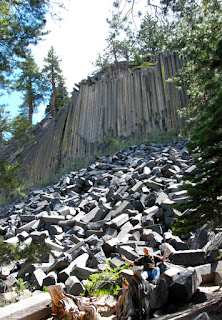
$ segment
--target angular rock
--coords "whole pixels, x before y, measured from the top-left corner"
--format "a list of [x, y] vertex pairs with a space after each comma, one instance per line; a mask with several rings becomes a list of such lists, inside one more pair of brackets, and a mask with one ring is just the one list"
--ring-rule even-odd
[[67, 267], [68, 267], [72, 260], [72, 256], [70, 254], [66, 253], [63, 254], [53, 263], [49, 269], [49, 271], [51, 271], [55, 270], [60, 271], [66, 268]]
[[84, 294], [86, 290], [84, 286], [79, 280], [76, 276], [70, 276], [65, 282], [66, 289], [68, 294], [70, 294], [74, 296], [78, 296], [82, 293]]
[[161, 274], [161, 278], [164, 278], [165, 279], [167, 284], [168, 284], [168, 286], [172, 284], [181, 274], [182, 273], [186, 270], [183, 269], [182, 271], [180, 268], [174, 267], [172, 267], [168, 269], [163, 273]]
[[76, 266], [81, 266], [85, 267], [89, 258], [89, 254], [87, 253], [83, 253], [79, 255], [69, 264], [69, 266], [68, 267], [59, 272], [58, 277], [61, 282], [65, 283], [65, 282], [70, 275], [75, 275], [74, 270]]
[[185, 302], [190, 300], [195, 291], [196, 291], [202, 280], [200, 275], [192, 268], [189, 268], [183, 273], [170, 285], [169, 290], [169, 299], [172, 301], [178, 301]]
[[198, 250], [187, 250], [179, 251], [175, 252], [170, 255], [170, 259], [174, 264], [179, 265], [190, 266], [194, 266], [201, 265], [205, 263], [205, 251], [200, 249]]
[[104, 219], [106, 215], [105, 211], [104, 211], [98, 207], [96, 207], [93, 209], [88, 213], [82, 217], [81, 221], [82, 221], [86, 223], [98, 221]]
[[111, 220], [111, 227], [119, 229], [117, 228], [119, 228], [129, 220], [129, 215], [124, 213], [123, 213], [122, 214]]
[[119, 242], [119, 240], [115, 237], [105, 242], [104, 243], [102, 246], [104, 252], [107, 257], [109, 257], [111, 253], [115, 253], [117, 249], [117, 245]]
[[158, 284], [155, 289], [151, 292], [150, 299], [150, 307], [152, 310], [153, 311], [158, 310], [164, 307], [168, 301], [169, 291], [168, 285], [165, 280], [164, 278], [161, 278], [158, 283]]
[[77, 266], [73, 269], [73, 272], [75, 275], [80, 281], [85, 279], [89, 279], [89, 277], [93, 274], [98, 272], [98, 270], [93, 268]]
[[104, 264], [106, 261], [106, 257], [102, 249], [99, 250], [99, 251], [92, 255], [92, 257], [91, 261], [88, 266], [91, 268], [98, 268], [96, 267], [100, 264]]
[[141, 235], [141, 240], [146, 241], [147, 241], [149, 242], [149, 246], [154, 248], [158, 248], [161, 243], [162, 243], [163, 239], [163, 237], [159, 234], [158, 233], [153, 231], [149, 229], [144, 229]]
[[117, 257], [114, 257], [111, 259], [109, 261], [110, 266], [115, 269], [115, 268], [124, 266], [125, 265], [125, 261], [119, 256], [115, 256]]
[[133, 229], [133, 225], [128, 221], [123, 225], [122, 224], [120, 231], [117, 236], [117, 238], [119, 241], [123, 241], [124, 238], [128, 235], [129, 235], [129, 232]]
[[215, 281], [215, 279], [216, 273], [222, 271], [222, 261], [219, 261], [217, 262], [201, 265], [193, 268], [197, 271], [197, 272], [202, 278], [202, 283], [211, 283]]
[[32, 320], [42, 319], [48, 317], [51, 315], [51, 306], [50, 308], [51, 299], [50, 295], [47, 291], [47, 293], [42, 293], [36, 296], [30, 297], [32, 298], [27, 298], [24, 304], [24, 300], [22, 300], [16, 303], [11, 304], [3, 308], [1, 308], [1, 313], [0, 318], [3, 320], [7, 320], [34, 319]]
[[46, 274], [40, 269], [36, 269], [33, 273], [31, 277], [31, 281], [36, 290], [41, 290], [43, 286], [43, 281], [46, 276]]
[[118, 252], [120, 256], [123, 255], [129, 260], [133, 261], [139, 257], [135, 250], [131, 247], [128, 245], [121, 245], [123, 246], [118, 246]]
[[48, 286], [57, 284], [57, 279], [58, 281], [57, 273], [53, 271], [51, 272], [49, 272], [43, 280], [42, 286], [43, 288]]
[[114, 218], [125, 212], [125, 210], [130, 209], [132, 208], [130, 203], [126, 200], [124, 200], [116, 209], [112, 210], [111, 215], [112, 218]]

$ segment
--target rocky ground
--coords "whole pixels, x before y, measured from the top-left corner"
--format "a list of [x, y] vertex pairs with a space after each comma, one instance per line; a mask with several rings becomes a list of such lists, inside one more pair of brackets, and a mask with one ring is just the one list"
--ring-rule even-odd
[[[191, 175], [195, 174], [195, 168], [183, 142], [176, 142], [169, 145], [153, 144], [149, 146], [143, 145], [119, 152], [109, 157], [97, 157], [94, 162], [87, 168], [72, 172], [61, 178], [57, 184], [44, 188], [31, 191], [27, 198], [20, 200], [16, 204], [0, 209], [0, 233], [7, 243], [23, 246], [27, 246], [34, 241], [41, 241], [49, 246], [50, 251], [44, 258], [41, 264], [33, 264], [21, 263], [2, 266], [0, 277], [0, 291], [3, 295], [9, 286], [11, 289], [20, 277], [38, 291], [45, 286], [63, 283], [67, 293], [74, 295], [85, 294], [85, 281], [91, 274], [103, 271], [107, 260], [112, 268], [124, 265], [121, 255], [125, 255], [128, 259], [133, 260], [143, 253], [143, 247], [149, 247], [152, 253], [162, 255], [168, 245], [166, 262], [160, 264], [161, 272], [161, 280], [154, 293], [153, 309], [161, 309], [167, 306], [173, 310], [173, 306], [179, 304], [186, 304], [191, 301], [202, 304], [208, 298], [206, 293], [201, 293], [198, 288], [202, 284], [208, 283], [221, 284], [221, 278], [222, 262], [216, 260], [222, 250], [222, 234], [221, 230], [211, 231], [212, 226], [210, 222], [197, 230], [195, 234], [179, 237], [172, 234], [171, 227], [173, 222], [184, 213], [171, 208], [171, 204], [180, 204], [189, 201], [186, 191], [179, 189], [184, 184], [182, 177], [184, 173]], [[122, 275], [130, 281], [132, 271], [122, 271]], [[165, 299], [159, 299], [160, 295]]]

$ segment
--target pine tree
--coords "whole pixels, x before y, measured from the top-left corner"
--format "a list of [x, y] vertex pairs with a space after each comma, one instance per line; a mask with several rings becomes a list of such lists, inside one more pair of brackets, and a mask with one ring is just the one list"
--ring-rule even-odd
[[53, 0], [1, 0], [0, 3], [0, 88], [7, 88], [11, 81], [11, 76], [14, 70], [18, 61], [25, 58], [30, 45], [36, 45], [42, 38], [42, 36], [47, 34], [47, 31], [45, 31], [46, 19], [48, 12], [52, 16], [57, 19], [59, 18], [57, 14], [53, 12], [52, 5], [58, 8], [64, 8], [64, 0], [57, 0], [56, 2]]
[[[55, 103], [55, 107], [56, 113], [61, 109], [69, 102], [69, 98], [67, 89], [65, 85], [64, 79], [62, 78], [60, 78], [56, 90]], [[50, 104], [46, 107], [45, 112], [46, 115], [51, 115], [51, 110], [50, 105], [52, 104]]]
[[187, 125], [183, 131], [184, 135], [191, 139], [187, 145], [189, 151], [198, 155], [194, 160], [196, 167], [195, 175], [183, 177], [187, 181], [185, 188], [190, 196], [190, 200], [187, 204], [182, 206], [181, 209], [192, 209], [178, 219], [175, 227], [184, 232], [186, 227], [186, 231], [195, 230], [198, 225], [210, 220], [215, 221], [215, 223], [222, 224], [222, 125], [222, 59], [222, 42], [221, 38], [222, 30], [222, 4], [215, 0], [208, 2], [206, 1], [200, 6], [193, 11], [192, 20], [189, 15], [183, 17], [183, 22], [175, 35], [173, 46], [187, 61], [179, 74], [175, 80], [178, 86], [182, 86], [186, 88], [189, 95], [189, 102], [188, 106], [184, 107], [181, 112], [182, 116], [188, 117]]
[[169, 39], [173, 27], [173, 23], [169, 23], [167, 19], [161, 20], [161, 23], [159, 19], [148, 13], [144, 17], [140, 26], [140, 28], [137, 34], [137, 42], [139, 49], [139, 54], [147, 56], [148, 55], [152, 57], [164, 52], [166, 48], [166, 44]]
[[23, 102], [20, 108], [23, 109], [23, 114], [29, 113], [28, 114], [29, 123], [32, 124], [33, 113], [36, 109], [44, 100], [44, 91], [46, 90], [44, 87], [42, 78], [39, 69], [32, 56], [29, 51], [25, 60], [19, 63], [19, 66], [21, 71], [16, 81], [15, 86], [16, 90], [23, 92]]
[[10, 131], [10, 124], [9, 113], [5, 112], [5, 108], [4, 106], [0, 106], [0, 146], [5, 143], [6, 143], [7, 139], [6, 138], [7, 133], [11, 132]]
[[12, 136], [11, 137], [9, 141], [9, 142], [18, 141], [20, 142], [18, 143], [24, 145], [30, 137], [30, 135], [28, 132], [29, 129], [31, 129], [31, 124], [28, 119], [27, 115], [20, 113], [19, 115], [12, 119], [12, 120], [10, 123], [10, 132]]
[[8, 77], [16, 66], [16, 62], [17, 60], [26, 56], [27, 51], [29, 44], [36, 44], [44, 34], [43, 30], [46, 22], [45, 18], [47, 11], [48, 1], [40, 0], [35, 1], [27, 0], [13, 0], [9, 1], [3, 0], [0, 3], [0, 69], [1, 73], [0, 82], [1, 87], [7, 84], [10, 80]]
[[47, 58], [44, 59], [45, 64], [42, 71], [45, 76], [46, 80], [48, 84], [48, 92], [50, 93], [51, 97], [51, 101], [50, 106], [51, 114], [53, 117], [56, 113], [56, 98], [57, 92], [59, 85], [63, 87], [63, 94], [65, 89], [64, 83], [64, 79], [62, 75], [62, 71], [60, 67], [60, 63], [61, 61], [56, 54], [54, 49], [55, 48], [51, 47], [48, 53]]

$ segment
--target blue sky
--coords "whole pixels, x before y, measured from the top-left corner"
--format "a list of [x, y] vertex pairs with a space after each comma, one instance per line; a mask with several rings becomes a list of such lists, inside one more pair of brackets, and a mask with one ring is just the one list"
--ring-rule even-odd
[[[98, 58], [98, 53], [102, 53], [106, 45], [106, 39], [108, 35], [108, 25], [106, 21], [106, 17], [111, 17], [111, 12], [113, 9], [113, 0], [65, 0], [67, 10], [63, 11], [61, 15], [62, 22], [55, 21], [48, 15], [46, 30], [50, 31], [43, 41], [39, 42], [38, 46], [32, 47], [32, 51], [36, 62], [41, 70], [44, 63], [43, 61], [47, 54], [51, 46], [53, 46], [57, 55], [62, 60], [60, 64], [64, 76], [66, 80], [66, 85], [70, 93], [75, 83], [79, 82], [93, 72], [96, 68], [91, 64]], [[7, 109], [11, 114], [14, 118], [19, 112], [19, 105], [21, 105], [21, 94], [16, 92], [9, 95], [7, 93], [4, 97], [0, 97], [0, 105], [4, 104], [8, 104]], [[33, 117], [33, 123], [41, 121], [44, 116], [45, 105], [41, 105]], [[143, 14], [148, 0], [140, 0], [138, 9], [143, 8]], [[158, 0], [153, 0], [152, 3], [158, 3]]]
[[[60, 64], [65, 78], [68, 91], [71, 92], [74, 84], [79, 82], [92, 72], [95, 68], [92, 64], [96, 59], [99, 52], [102, 52], [106, 45], [105, 40], [108, 34], [108, 26], [105, 19], [110, 16], [110, 12], [113, 8], [112, 4], [114, 0], [69, 0], [66, 5], [67, 10], [63, 11], [61, 15], [63, 19], [62, 22], [54, 21], [48, 16], [46, 29], [51, 33], [47, 35], [44, 40], [39, 43], [38, 46], [32, 48], [36, 62], [41, 69], [45, 58], [51, 46], [53, 46], [57, 55], [62, 60]], [[9, 95], [6, 93], [0, 97], [0, 104], [9, 104], [6, 108], [13, 117], [18, 115], [21, 102], [21, 94], [16, 92]], [[33, 121], [34, 123], [38, 122], [43, 118], [45, 105], [38, 107], [38, 113], [34, 114]]]

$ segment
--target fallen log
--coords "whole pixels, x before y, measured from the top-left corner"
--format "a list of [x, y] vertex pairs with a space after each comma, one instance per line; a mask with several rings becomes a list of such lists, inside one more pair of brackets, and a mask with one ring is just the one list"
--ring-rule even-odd
[[67, 294], [63, 291], [62, 285], [54, 285], [47, 287], [51, 297], [52, 301], [52, 313], [57, 315], [61, 320], [101, 320], [100, 313], [99, 315], [97, 308], [100, 307], [89, 298], [82, 297], [78, 297]]

